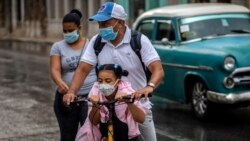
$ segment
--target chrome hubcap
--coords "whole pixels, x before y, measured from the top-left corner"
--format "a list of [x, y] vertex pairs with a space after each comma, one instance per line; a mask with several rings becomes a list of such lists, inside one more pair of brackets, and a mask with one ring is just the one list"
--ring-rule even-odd
[[192, 98], [193, 106], [195, 107], [193, 107], [196, 112], [200, 115], [202, 115], [206, 112], [207, 108], [207, 101], [206, 94], [207, 90], [203, 84], [204, 83], [199, 82], [195, 84], [193, 88], [193, 92], [192, 94], [193, 100]]

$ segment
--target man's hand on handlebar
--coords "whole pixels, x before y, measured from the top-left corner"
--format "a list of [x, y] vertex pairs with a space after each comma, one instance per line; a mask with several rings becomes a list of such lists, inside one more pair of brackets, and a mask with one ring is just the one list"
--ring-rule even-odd
[[137, 100], [140, 99], [144, 94], [145, 99], [146, 98], [150, 97], [154, 90], [152, 87], [147, 86], [143, 88], [138, 90], [137, 91], [133, 93], [133, 97]]

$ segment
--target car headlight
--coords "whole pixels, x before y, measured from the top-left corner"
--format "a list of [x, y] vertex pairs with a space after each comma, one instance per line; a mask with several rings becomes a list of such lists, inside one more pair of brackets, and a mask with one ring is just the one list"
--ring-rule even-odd
[[227, 70], [232, 70], [235, 66], [235, 59], [233, 57], [227, 56], [224, 60], [224, 68]]

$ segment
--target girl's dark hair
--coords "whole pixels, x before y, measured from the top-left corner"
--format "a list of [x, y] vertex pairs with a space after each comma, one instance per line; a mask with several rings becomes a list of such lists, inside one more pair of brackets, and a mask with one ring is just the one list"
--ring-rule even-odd
[[96, 68], [96, 72], [98, 77], [99, 72], [103, 70], [110, 70], [114, 72], [115, 76], [119, 79], [123, 76], [128, 76], [128, 74], [129, 74], [127, 70], [123, 70], [121, 66], [117, 64], [106, 64], [102, 65], [97, 65]]
[[79, 26], [80, 24], [80, 20], [82, 16], [82, 13], [77, 9], [72, 9], [69, 13], [65, 15], [62, 22], [64, 23], [69, 22], [73, 22], [77, 25]]

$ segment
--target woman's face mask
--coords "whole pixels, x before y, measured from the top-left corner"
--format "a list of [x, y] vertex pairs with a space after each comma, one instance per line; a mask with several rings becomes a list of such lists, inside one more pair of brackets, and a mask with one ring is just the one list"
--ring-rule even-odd
[[117, 36], [119, 30], [116, 32], [114, 32], [114, 28], [117, 24], [118, 22], [118, 20], [114, 26], [112, 26], [104, 28], [100, 28], [99, 31], [99, 35], [104, 39], [108, 41], [110, 41], [114, 40]]
[[114, 85], [106, 84], [99, 84], [99, 91], [101, 91], [102, 92], [104, 96], [110, 96], [116, 89], [116, 87], [114, 86], [117, 84], [118, 80], [114, 83]]
[[63, 34], [64, 36], [64, 40], [68, 43], [73, 43], [77, 41], [79, 37], [79, 33], [78, 35], [77, 30], [74, 31], [69, 33], [65, 33]]

